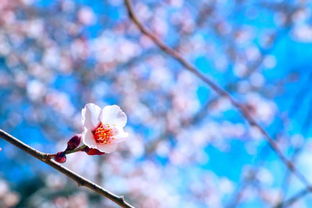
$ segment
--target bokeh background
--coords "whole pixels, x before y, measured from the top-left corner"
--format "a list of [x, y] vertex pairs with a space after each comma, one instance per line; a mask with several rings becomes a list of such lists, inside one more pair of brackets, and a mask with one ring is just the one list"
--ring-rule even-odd
[[[88, 156], [83, 153], [77, 153], [69, 156], [64, 165], [119, 195], [125, 195], [126, 199], [137, 207], [147, 208], [206, 207], [216, 208], [227, 207], [272, 207], [294, 195], [305, 187], [286, 168], [269, 146], [258, 130], [248, 125], [240, 113], [224, 98], [217, 95], [204, 83], [159, 49], [146, 37], [141, 34], [129, 19], [122, 0], [0, 0], [0, 127], [32, 146], [42, 151], [54, 153], [65, 148], [67, 140], [74, 134], [81, 132], [81, 110], [86, 103], [92, 102], [101, 106], [118, 103], [128, 116], [127, 130], [131, 136], [116, 152], [103, 156]], [[311, 141], [312, 103], [312, 2], [308, 0], [201, 0], [192, 1], [180, 0], [132, 0], [134, 10], [141, 22], [168, 45], [181, 53], [184, 58], [196, 66], [201, 72], [210, 77], [246, 106], [251, 113], [276, 141], [282, 151], [312, 183], [312, 145]], [[0, 208], [78, 208], [117, 207], [112, 202], [81, 187], [58, 172], [0, 139]], [[311, 207], [312, 197], [307, 193], [287, 207]]]

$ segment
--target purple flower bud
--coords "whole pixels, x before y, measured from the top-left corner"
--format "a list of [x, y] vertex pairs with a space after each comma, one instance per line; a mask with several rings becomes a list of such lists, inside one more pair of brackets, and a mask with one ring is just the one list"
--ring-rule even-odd
[[98, 149], [86, 147], [82, 150], [84, 151], [89, 155], [102, 155], [106, 153], [99, 151]]
[[59, 152], [55, 155], [54, 160], [57, 162], [62, 163], [66, 162], [66, 156], [64, 152]]
[[76, 135], [72, 137], [67, 143], [67, 147], [65, 151], [70, 150], [72, 150], [76, 148], [80, 145], [81, 139], [81, 135]]

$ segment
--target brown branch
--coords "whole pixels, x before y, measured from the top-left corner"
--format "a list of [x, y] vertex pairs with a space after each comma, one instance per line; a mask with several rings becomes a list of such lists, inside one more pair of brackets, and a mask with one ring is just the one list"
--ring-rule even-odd
[[0, 137], [22, 150], [52, 167], [65, 175], [78, 183], [78, 185], [83, 186], [84, 186], [97, 193], [109, 199], [117, 204], [121, 207], [126, 208], [133, 208], [135, 207], [131, 205], [125, 201], [123, 196], [118, 196], [108, 191], [96, 184], [85, 178], [70, 170], [51, 159], [50, 155], [45, 153], [43, 153], [31, 147], [4, 131], [0, 129]]
[[212, 80], [203, 74], [195, 67], [191, 64], [185, 59], [177, 52], [168, 46], [159, 39], [151, 32], [147, 29], [143, 25], [139, 20], [134, 11], [130, 0], [124, 0], [125, 5], [130, 19], [136, 25], [140, 32], [149, 38], [164, 52], [180, 63], [187, 70], [192, 73], [204, 82], [213, 90], [220, 96], [227, 98], [236, 109], [240, 112], [250, 125], [258, 129], [266, 139], [272, 149], [291, 172], [304, 184], [312, 191], [312, 188], [307, 180], [304, 175], [302, 175], [292, 163], [292, 162], [287, 159], [282, 152], [278, 147], [274, 140], [257, 122], [251, 115], [247, 109], [243, 105], [237, 101], [225, 90], [217, 84]]

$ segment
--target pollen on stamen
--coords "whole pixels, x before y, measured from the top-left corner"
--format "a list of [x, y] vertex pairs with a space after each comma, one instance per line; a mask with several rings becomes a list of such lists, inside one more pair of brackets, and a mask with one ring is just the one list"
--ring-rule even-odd
[[110, 144], [112, 142], [113, 138], [113, 131], [110, 127], [109, 125], [103, 125], [101, 122], [92, 132], [92, 133], [97, 144]]

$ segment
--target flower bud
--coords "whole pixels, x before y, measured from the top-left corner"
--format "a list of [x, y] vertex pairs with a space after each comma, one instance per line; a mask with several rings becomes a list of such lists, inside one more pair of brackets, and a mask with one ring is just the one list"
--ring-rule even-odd
[[66, 162], [66, 156], [64, 152], [58, 152], [55, 156], [54, 158], [56, 162], [62, 163]]
[[65, 151], [70, 150], [72, 150], [76, 148], [80, 145], [81, 140], [81, 136], [80, 135], [76, 135], [72, 137], [67, 143], [67, 147]]
[[99, 151], [98, 149], [86, 147], [82, 150], [84, 151], [89, 155], [102, 155], [106, 153]]

